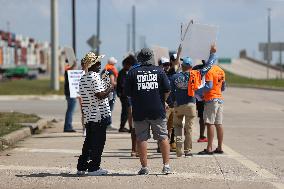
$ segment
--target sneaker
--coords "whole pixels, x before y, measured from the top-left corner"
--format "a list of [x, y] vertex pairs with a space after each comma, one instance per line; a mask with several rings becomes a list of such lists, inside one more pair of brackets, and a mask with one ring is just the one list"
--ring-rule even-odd
[[79, 171], [78, 169], [77, 174], [79, 176], [85, 175], [86, 172], [84, 171]]
[[172, 170], [171, 170], [170, 166], [165, 166], [164, 164], [162, 171], [162, 173], [167, 174], [172, 174]]
[[149, 169], [147, 167], [143, 167], [139, 170], [138, 175], [148, 175], [149, 173]]
[[129, 129], [125, 128], [121, 128], [120, 127], [119, 132], [129, 132]]
[[111, 131], [118, 130], [111, 125], [108, 125], [107, 128], [108, 131]]
[[196, 141], [199, 143], [204, 142], [208, 142], [208, 140], [205, 136], [205, 138], [200, 138]]
[[189, 151], [184, 153], [185, 155], [185, 157], [189, 157], [194, 155]]
[[104, 169], [103, 169], [99, 168], [101, 169], [92, 172], [88, 172], [88, 175], [93, 176], [107, 175], [108, 173], [108, 171]]
[[73, 129], [72, 129], [70, 130], [64, 130], [64, 132], [67, 132], [72, 133], [77, 131]]

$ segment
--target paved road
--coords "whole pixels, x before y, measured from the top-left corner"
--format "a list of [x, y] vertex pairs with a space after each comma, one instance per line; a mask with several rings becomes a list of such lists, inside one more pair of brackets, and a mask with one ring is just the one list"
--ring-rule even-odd
[[[139, 159], [130, 157], [130, 134], [122, 134], [115, 132], [108, 133], [102, 166], [112, 171], [109, 176], [93, 177], [76, 177], [76, 162], [82, 146], [83, 139], [79, 122], [79, 112], [77, 111], [75, 117], [75, 125], [79, 132], [74, 134], [62, 133], [62, 121], [40, 134], [20, 142], [13, 148], [0, 153], [0, 188], [87, 188], [91, 187], [96, 188], [200, 188], [255, 188], [259, 189], [274, 188], [284, 188], [284, 97], [284, 92], [249, 89], [229, 88], [225, 95], [225, 138], [224, 155], [206, 156], [202, 157], [195, 155], [191, 158], [176, 158], [174, 154], [171, 155], [171, 163], [176, 174], [165, 176], [160, 174], [162, 166], [160, 155], [155, 152], [156, 145], [154, 141], [150, 141], [149, 148], [151, 176], [136, 176], [139, 165]], [[36, 113], [43, 117], [63, 119], [66, 106], [63, 99], [55, 100], [0, 100], [0, 111], [21, 111], [31, 113]], [[205, 147], [204, 143], [196, 143], [198, 128], [196, 123], [194, 130], [194, 137], [193, 152], [196, 153]], [[119, 102], [115, 107], [114, 121], [116, 127], [119, 122]]]

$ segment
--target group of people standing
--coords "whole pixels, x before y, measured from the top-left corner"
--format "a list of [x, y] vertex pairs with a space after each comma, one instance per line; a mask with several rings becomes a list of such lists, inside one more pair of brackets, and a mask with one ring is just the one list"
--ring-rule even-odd
[[[144, 175], [149, 173], [147, 158], [147, 140], [151, 138], [150, 131], [152, 131], [153, 138], [158, 141], [158, 151], [162, 153], [163, 164], [162, 171], [165, 174], [173, 173], [169, 163], [169, 157], [170, 151], [175, 151], [177, 157], [188, 156], [192, 156], [192, 129], [195, 119], [198, 114], [200, 126], [200, 135], [198, 142], [208, 142], [207, 148], [197, 154], [202, 155], [211, 155], [215, 153], [219, 154], [223, 153], [222, 147], [223, 135], [222, 121], [223, 117], [223, 100], [222, 93], [225, 89], [225, 73], [220, 67], [216, 65], [216, 46], [212, 45], [209, 53], [209, 57], [207, 61], [203, 60], [203, 64], [194, 67], [193, 62], [190, 57], [180, 57], [182, 49], [180, 45], [177, 54], [173, 54], [170, 58], [160, 57], [159, 62], [159, 66], [155, 66], [154, 52], [148, 48], [142, 48], [136, 56], [132, 55], [127, 56], [123, 61], [123, 69], [118, 73], [114, 67], [113, 59], [109, 61], [102, 74], [100, 73], [101, 61], [102, 56], [96, 55], [92, 52], [88, 53], [81, 62], [86, 72], [81, 78], [79, 87], [83, 119], [86, 130], [86, 137], [83, 145], [82, 154], [79, 158], [77, 168], [79, 174], [84, 174], [87, 170], [89, 175], [102, 175], [107, 174], [107, 170], [100, 168], [101, 158], [106, 138], [106, 131], [108, 126], [112, 124], [111, 115], [112, 104], [111, 100], [115, 99], [115, 94], [119, 97], [122, 106], [120, 127], [119, 132], [131, 132], [132, 148], [131, 156], [140, 156], [141, 168], [137, 174]], [[216, 126], [218, 142], [218, 147], [213, 151], [214, 126]], [[208, 139], [204, 136], [205, 126], [207, 127], [207, 135]], [[126, 122], [129, 124], [129, 130], [125, 128]]]

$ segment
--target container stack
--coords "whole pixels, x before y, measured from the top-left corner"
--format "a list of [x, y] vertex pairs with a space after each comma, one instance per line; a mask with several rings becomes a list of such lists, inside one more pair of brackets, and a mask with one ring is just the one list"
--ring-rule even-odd
[[[25, 65], [31, 69], [38, 70], [42, 72], [50, 73], [51, 57], [50, 59], [51, 51], [50, 45], [48, 42], [44, 42], [36, 41], [35, 39], [12, 33], [3, 31], [0, 30], [0, 68], [3, 69], [15, 67]], [[60, 73], [63, 74], [64, 72], [64, 68], [65, 56], [62, 48], [59, 48], [58, 51], [59, 56], [58, 59], [60, 67]]]

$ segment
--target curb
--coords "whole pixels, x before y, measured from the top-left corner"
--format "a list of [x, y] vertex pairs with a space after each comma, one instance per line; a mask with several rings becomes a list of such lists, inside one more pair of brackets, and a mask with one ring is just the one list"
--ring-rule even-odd
[[34, 134], [38, 133], [46, 127], [48, 123], [48, 120], [44, 119], [40, 119], [38, 122], [34, 123], [22, 124], [23, 126], [23, 128], [19, 129], [1, 137], [0, 138], [0, 150], [3, 150], [15, 144], [19, 141]]
[[63, 95], [45, 95], [47, 96], [41, 95], [0, 95], [0, 101], [4, 101], [19, 100], [44, 100], [48, 101], [55, 100], [65, 100], [65, 96]]

